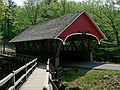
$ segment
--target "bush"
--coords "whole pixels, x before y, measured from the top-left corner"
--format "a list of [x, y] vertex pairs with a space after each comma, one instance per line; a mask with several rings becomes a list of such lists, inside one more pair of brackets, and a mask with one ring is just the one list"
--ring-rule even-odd
[[99, 48], [95, 50], [94, 55], [94, 60], [96, 61], [100, 61], [109, 62], [107, 61], [115, 63], [120, 63], [120, 48], [114, 47], [110, 48]]

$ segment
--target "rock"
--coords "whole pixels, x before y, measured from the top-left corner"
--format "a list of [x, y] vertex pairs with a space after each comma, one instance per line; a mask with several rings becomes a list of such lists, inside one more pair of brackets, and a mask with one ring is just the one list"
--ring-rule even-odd
[[104, 75], [103, 78], [105, 79], [109, 79], [111, 77], [108, 75]]

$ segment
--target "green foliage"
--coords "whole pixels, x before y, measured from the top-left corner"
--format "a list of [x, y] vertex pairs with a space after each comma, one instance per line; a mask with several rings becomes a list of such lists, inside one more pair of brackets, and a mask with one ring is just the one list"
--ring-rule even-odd
[[96, 61], [98, 61], [101, 62], [99, 61], [103, 62], [101, 61], [105, 62], [109, 62], [107, 61], [114, 63], [120, 63], [120, 48], [114, 47], [107, 48], [109, 47], [105, 48], [96, 48], [96, 50], [94, 52], [94, 60]]
[[10, 2], [12, 1], [8, 2], [7, 1], [3, 3], [2, 1], [0, 4], [1, 4], [0, 7], [0, 12], [1, 10], [0, 15], [0, 25], [1, 35], [2, 35], [4, 39], [9, 40], [11, 39], [12, 32], [14, 20], [15, 15], [14, 8], [15, 7], [14, 2]]
[[89, 5], [93, 6], [91, 8], [91, 12], [92, 12], [94, 16], [96, 21], [99, 25], [102, 30], [103, 32], [104, 30], [104, 32], [108, 38], [108, 42], [109, 41], [113, 43], [117, 46], [119, 46], [120, 44], [120, 39], [119, 41], [120, 36], [119, 38], [120, 32], [120, 25], [119, 27], [118, 22], [120, 22], [119, 18], [120, 19], [119, 15], [120, 17], [120, 5], [117, 5], [116, 1], [118, 0], [110, 0], [112, 1], [105, 0], [105, 2], [102, 2], [102, 0], [97, 0], [99, 1], [95, 1], [93, 2], [91, 1]]
[[67, 70], [68, 73], [65, 75], [62, 74], [61, 76], [63, 85], [66, 86], [66, 90], [75, 90], [72, 88], [80, 88], [78, 89], [74, 89], [77, 90], [119, 90], [120, 88], [120, 71], [106, 70], [98, 70], [82, 69], [78, 69], [78, 71], [77, 71], [73, 69], [74, 71], [71, 72], [71, 70]]
[[63, 71], [60, 75], [64, 83], [65, 82], [70, 82], [75, 80], [76, 78], [84, 76], [86, 73], [87, 72], [89, 71], [87, 69], [83, 70], [80, 70], [80, 72], [76, 73], [78, 69], [79, 70], [80, 69], [74, 68], [70, 68], [67, 70], [63, 70]]

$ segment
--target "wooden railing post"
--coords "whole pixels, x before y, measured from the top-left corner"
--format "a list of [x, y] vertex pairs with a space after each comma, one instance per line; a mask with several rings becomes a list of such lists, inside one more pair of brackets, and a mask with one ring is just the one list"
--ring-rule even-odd
[[25, 79], [27, 82], [27, 65], [25, 63], [25, 67], [26, 79]]
[[[18, 69], [14, 71], [10, 74], [1, 80], [0, 81], [0, 88], [2, 86], [11, 79], [13, 80], [13, 86], [9, 87], [9, 89], [7, 90], [15, 90], [15, 87], [24, 79], [26, 79], [27, 81], [28, 76], [27, 78], [27, 74], [34, 70], [33, 68], [35, 68], [37, 64], [36, 59], [37, 61], [37, 58], [32, 61], [26, 64]], [[17, 81], [16, 79], [16, 75], [23, 70], [25, 70], [25, 72]], [[30, 65], [33, 64], [31, 67], [29, 70], [28, 67]], [[32, 63], [36, 63], [34, 64]]]
[[50, 59], [48, 59], [47, 64], [48, 65], [49, 65]]
[[[36, 61], [32, 63], [31, 66], [32, 67]], [[34, 68], [32, 68], [32, 73], [34, 70]]]
[[13, 78], [14, 90], [15, 90], [15, 81], [16, 83], [15, 78], [15, 71], [13, 69], [13, 76], [14, 74]]

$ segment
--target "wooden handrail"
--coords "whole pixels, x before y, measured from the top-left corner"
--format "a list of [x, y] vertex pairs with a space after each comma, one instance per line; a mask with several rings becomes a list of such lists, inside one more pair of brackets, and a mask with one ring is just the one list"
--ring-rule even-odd
[[55, 84], [51, 79], [50, 77], [49, 80], [49, 81], [55, 89], [55, 90], [59, 90], [57, 86]]
[[50, 59], [48, 59], [46, 69], [46, 76], [44, 84], [44, 88], [48, 90], [49, 90], [49, 65]]
[[[15, 90], [15, 87], [26, 77], [27, 77], [27, 75], [31, 70], [33, 70], [34, 67], [36, 67], [37, 63], [36, 61], [37, 61], [37, 58], [33, 60], [30, 62], [19, 68], [20, 68], [14, 71], [13, 71], [13, 73], [10, 74], [1, 80], [0, 80], [0, 87], [3, 86], [5, 83], [7, 83], [10, 79], [14, 77], [14, 86], [11, 86], [8, 90]], [[23, 70], [26, 69], [26, 73], [21, 76], [17, 81], [15, 79], [16, 74], [17, 74]], [[29, 65], [33, 64], [32, 67], [28, 71], [27, 68]], [[35, 64], [33, 64], [34, 62]], [[36, 62], [36, 63], [35, 62]]]
[[[53, 90], [53, 86], [55, 88], [55, 90], [59, 90], [58, 87], [55, 85], [55, 83], [52, 81], [52, 73], [51, 73], [52, 67], [51, 67], [50, 59], [48, 59], [48, 61], [47, 61], [47, 66], [46, 66], [46, 78], [45, 78], [44, 88], [48, 90]], [[52, 85], [52, 87], [50, 88], [50, 84]], [[51, 89], [52, 88], [52, 89]]]
[[28, 66], [37, 60], [37, 58], [32, 61], [26, 64], [26, 66]]
[[0, 81], [0, 88], [2, 86], [11, 79], [14, 75], [15, 74], [11, 73], [10, 74], [1, 80]]
[[16, 74], [20, 72], [21, 71], [27, 67], [25, 65], [21, 67], [15, 71], [13, 72]]

